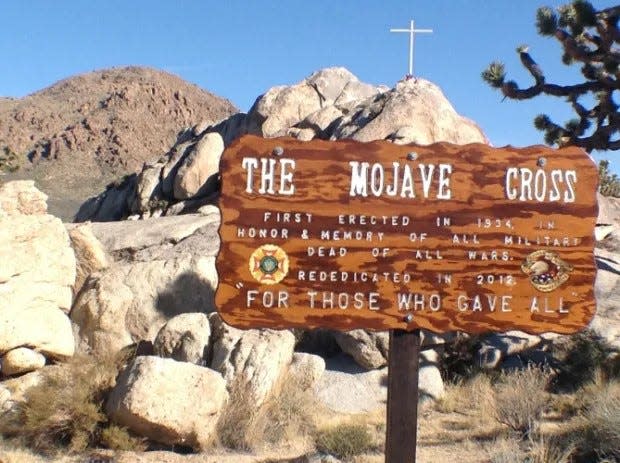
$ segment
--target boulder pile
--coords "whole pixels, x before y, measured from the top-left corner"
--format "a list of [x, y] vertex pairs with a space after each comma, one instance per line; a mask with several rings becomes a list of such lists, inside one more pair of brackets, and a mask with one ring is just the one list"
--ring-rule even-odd
[[186, 131], [168, 153], [156, 162], [145, 164], [140, 173], [108, 187], [106, 191], [84, 203], [76, 216], [75, 221], [105, 221], [154, 217], [192, 212], [206, 204], [213, 203], [218, 190], [218, 176], [219, 160], [225, 147], [245, 133], [268, 137], [290, 136], [305, 141], [317, 138], [328, 140], [351, 139], [361, 141], [388, 140], [398, 144], [416, 143], [424, 145], [442, 141], [460, 144], [489, 142], [476, 123], [458, 114], [437, 86], [423, 79], [412, 79], [399, 82], [393, 89], [363, 83], [345, 68], [328, 68], [316, 72], [295, 85], [273, 87], [260, 96], [247, 114], [236, 114], [216, 125], [200, 124]]
[[74, 355], [75, 345], [71, 322], [68, 316], [73, 300], [72, 289], [76, 276], [76, 261], [67, 231], [61, 221], [47, 213], [46, 196], [35, 188], [33, 181], [19, 181], [0, 185], [0, 369], [2, 376], [10, 376], [35, 370], [43, 367], [49, 359], [65, 359]]

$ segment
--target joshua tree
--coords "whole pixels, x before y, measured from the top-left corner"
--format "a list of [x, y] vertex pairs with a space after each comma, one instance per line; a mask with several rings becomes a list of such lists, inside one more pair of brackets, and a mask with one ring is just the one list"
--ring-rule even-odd
[[525, 89], [512, 80], [507, 81], [503, 63], [495, 61], [482, 73], [482, 78], [493, 87], [500, 89], [504, 97], [517, 100], [529, 99], [544, 94], [565, 98], [575, 111], [577, 117], [561, 125], [552, 121], [546, 114], [540, 114], [534, 120], [535, 127], [543, 132], [546, 144], [561, 146], [572, 145], [581, 147], [588, 152], [595, 150], [620, 150], [620, 121], [619, 106], [614, 97], [620, 95], [620, 32], [618, 28], [620, 5], [598, 11], [587, 0], [575, 0], [570, 4], [562, 6], [555, 12], [549, 7], [538, 8], [536, 26], [540, 35], [553, 37], [560, 42], [563, 49], [562, 61], [567, 65], [579, 65], [585, 81], [570, 85], [558, 85], [547, 82], [543, 70], [530, 56], [527, 46], [523, 45], [517, 48], [522, 63], [532, 76], [534, 83]]

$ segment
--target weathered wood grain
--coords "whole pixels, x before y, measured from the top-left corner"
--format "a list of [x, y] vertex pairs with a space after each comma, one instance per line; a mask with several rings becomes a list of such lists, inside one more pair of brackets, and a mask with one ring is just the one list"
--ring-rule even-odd
[[[532, 333], [549, 332], [572, 333], [586, 326], [595, 312], [594, 285], [593, 231], [597, 214], [596, 191], [598, 175], [593, 161], [579, 148], [555, 150], [542, 146], [493, 148], [480, 144], [460, 146], [440, 142], [429, 146], [397, 145], [388, 142], [322, 141], [302, 142], [287, 138], [273, 139], [245, 136], [226, 149], [221, 161], [222, 191], [220, 201], [222, 220], [220, 231], [222, 242], [216, 265], [220, 280], [215, 303], [226, 322], [238, 327], [365, 329], [382, 330], [388, 329], [480, 332], [518, 329]], [[421, 197], [419, 175], [415, 177], [417, 198], [350, 196], [351, 161], [380, 163], [389, 173], [393, 162], [407, 163], [415, 170], [419, 164], [451, 164], [450, 185], [452, 197], [448, 200]], [[573, 170], [578, 174], [573, 202], [507, 200], [504, 180], [507, 167], [528, 168], [534, 171]], [[295, 159], [295, 195], [258, 194], [260, 176], [254, 172], [253, 193], [246, 193], [246, 170], [241, 167], [243, 157]], [[539, 250], [552, 251], [572, 268], [567, 281], [551, 292], [537, 290], [521, 267], [528, 255]], [[260, 284], [250, 273], [249, 258], [263, 244], [278, 245], [289, 257], [289, 271], [281, 282], [270, 285]], [[378, 293], [376, 310], [322, 306], [322, 293]], [[398, 308], [398, 293], [424, 295], [426, 302], [431, 296], [442, 299], [440, 310]], [[357, 217], [410, 217], [409, 225], [372, 224], [339, 225], [341, 214]], [[258, 238], [238, 237], [238, 228], [287, 229], [288, 238]], [[323, 240], [321, 231], [372, 233], [373, 240]], [[263, 307], [260, 298], [265, 291], [288, 293], [287, 307]], [[307, 281], [310, 271], [348, 272], [349, 281]], [[311, 223], [275, 223], [276, 212], [312, 214]], [[308, 256], [308, 247], [346, 247], [346, 256], [326, 257]], [[482, 301], [482, 310], [462, 309], [463, 294]], [[380, 274], [379, 281], [350, 281], [354, 273]], [[477, 219], [500, 219], [500, 227], [479, 227]], [[497, 296], [509, 298], [510, 311], [500, 311]], [[390, 248], [386, 256], [372, 257], [372, 248]], [[491, 260], [491, 252], [507, 253], [509, 260]], [[308, 292], [317, 291], [317, 306], [310, 308]], [[384, 280], [383, 273], [402, 275], [400, 281]], [[248, 308], [247, 291], [260, 291]], [[276, 145], [285, 148], [280, 158], [271, 153]], [[437, 218], [450, 220], [449, 226], [437, 227]], [[478, 278], [492, 278], [495, 282], [478, 284]], [[418, 159], [408, 161], [407, 155], [415, 150]], [[514, 279], [512, 286], [496, 282], [500, 280]], [[477, 259], [469, 259], [469, 250], [478, 252]], [[438, 280], [450, 273], [449, 285]], [[416, 250], [429, 257], [433, 259], [416, 258]], [[306, 281], [299, 280], [299, 271], [305, 272]], [[266, 210], [272, 214], [268, 221], [263, 220]], [[546, 161], [542, 167], [536, 164], [542, 156]], [[531, 310], [534, 297], [539, 311]], [[377, 241], [377, 233], [384, 233], [382, 241]], [[512, 244], [506, 242], [508, 236], [514, 237]], [[488, 300], [496, 303], [492, 312]], [[569, 245], [553, 245], [567, 240]], [[411, 242], [412, 232], [419, 238]], [[402, 281], [406, 273], [411, 281]], [[485, 251], [487, 259], [478, 258]]]

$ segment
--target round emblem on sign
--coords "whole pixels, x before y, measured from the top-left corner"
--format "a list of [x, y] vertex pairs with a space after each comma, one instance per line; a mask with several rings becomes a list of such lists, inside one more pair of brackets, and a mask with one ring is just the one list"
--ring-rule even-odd
[[285, 277], [288, 272], [289, 266], [289, 260], [285, 251], [277, 245], [267, 244], [261, 246], [254, 251], [250, 257], [249, 262], [249, 270], [253, 277], [260, 283], [269, 285], [278, 283]]
[[527, 256], [521, 267], [523, 272], [530, 277], [530, 281], [535, 288], [542, 292], [550, 292], [556, 289], [569, 279], [569, 273], [573, 270], [572, 266], [563, 261], [557, 254], [553, 252], [540, 250], [534, 252]]

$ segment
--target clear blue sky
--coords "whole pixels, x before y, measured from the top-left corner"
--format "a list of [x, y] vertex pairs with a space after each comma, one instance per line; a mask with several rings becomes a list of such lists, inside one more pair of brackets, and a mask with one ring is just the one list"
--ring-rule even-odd
[[[407, 72], [408, 35], [388, 32], [392, 27], [405, 28], [413, 18], [417, 27], [434, 29], [434, 33], [417, 35], [415, 53], [415, 74], [439, 85], [458, 112], [477, 121], [495, 146], [509, 144], [520, 146], [542, 143], [542, 135], [532, 127], [532, 118], [540, 112], [548, 112], [554, 119], [565, 121], [573, 116], [567, 104], [550, 98], [522, 102], [502, 101], [501, 94], [481, 82], [480, 73], [494, 58], [506, 62], [509, 77], [520, 83], [529, 83], [528, 76], [522, 69], [514, 48], [523, 43], [530, 45], [531, 54], [545, 70], [549, 81], [568, 83], [579, 79], [579, 72], [561, 64], [559, 46], [554, 39], [538, 37], [534, 23], [536, 8], [543, 5], [554, 7], [567, 2], [554, 0], [393, 0], [380, 1], [324, 0], [299, 1], [123, 0], [82, 1], [78, 0], [0, 0], [0, 96], [24, 96], [71, 75], [113, 66], [145, 65], [169, 71], [231, 101], [244, 111], [248, 110], [256, 97], [272, 86], [298, 82], [316, 69], [343, 65], [367, 83], [392, 85]], [[613, 6], [618, 0], [593, 0], [597, 8]], [[607, 152], [602, 156], [613, 160], [614, 152]], [[614, 162], [614, 170], [619, 171], [620, 164]]]

